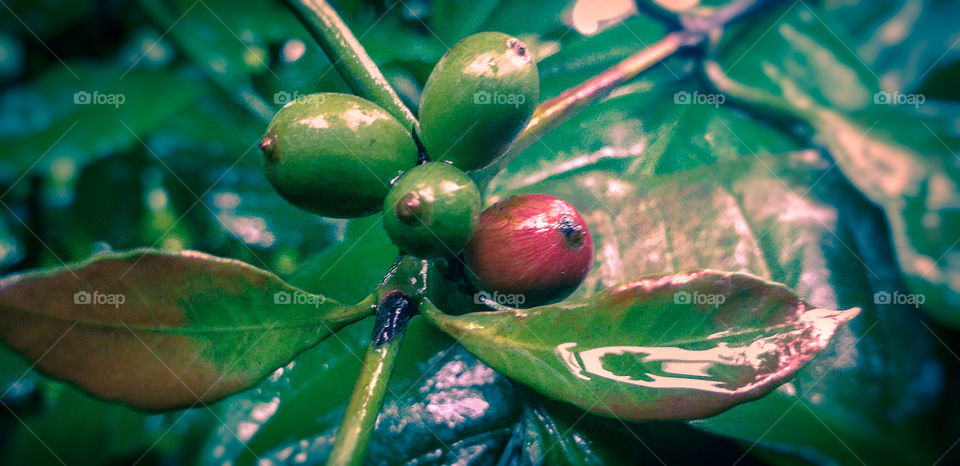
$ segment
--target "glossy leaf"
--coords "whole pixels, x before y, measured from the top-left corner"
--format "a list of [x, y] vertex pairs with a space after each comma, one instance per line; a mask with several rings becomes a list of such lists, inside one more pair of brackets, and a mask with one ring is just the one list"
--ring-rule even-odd
[[311, 295], [283, 283], [271, 274], [237, 261], [221, 259], [197, 252], [168, 253], [144, 250], [118, 254], [105, 254], [72, 266], [11, 276], [0, 282], [0, 336], [7, 344], [36, 362], [39, 370], [70, 381], [99, 396], [148, 409], [165, 409], [215, 400], [252, 385], [312, 345], [348, 323], [369, 314], [369, 303], [345, 307], [320, 295]]
[[[585, 217], [596, 242], [597, 259], [585, 283], [573, 297], [587, 297], [608, 286], [645, 274], [708, 268], [747, 272], [788, 285], [808, 302], [822, 308], [862, 307], [863, 314], [838, 332], [832, 344], [790, 382], [757, 402], [740, 405], [721, 415], [699, 421], [694, 426], [768, 447], [841, 462], [878, 461], [893, 457], [927, 457], [938, 449], [924, 444], [935, 437], [936, 401], [942, 388], [936, 377], [946, 366], [935, 358], [936, 340], [917, 318], [917, 308], [901, 304], [875, 305], [874, 293], [903, 288], [888, 245], [889, 233], [880, 211], [859, 196], [819, 152], [805, 151], [774, 156], [753, 156], [665, 176], [627, 178], [596, 166], [545, 177], [545, 181], [490, 197], [529, 192], [549, 193], [571, 201]], [[898, 439], [896, 445], [917, 445], [915, 451], [894, 447], [889, 439]], [[737, 132], [742, 137], [754, 142], [754, 132]], [[885, 347], [899, 347], [899, 351], [878, 352]]]
[[422, 313], [489, 365], [551, 397], [567, 401], [593, 412], [634, 420], [695, 418], [714, 415], [742, 402], [758, 398], [786, 380], [825, 347], [838, 327], [856, 315], [860, 310], [836, 311], [810, 307], [783, 287], [743, 274], [706, 271], [649, 277], [604, 290], [588, 299], [522, 310], [505, 310], [452, 317], [429, 305], [424, 307]]
[[[772, 11], [749, 31], [741, 30], [720, 43], [714, 60], [707, 63], [707, 74], [717, 87], [753, 107], [785, 113], [808, 123], [813, 129], [813, 142], [828, 150], [838, 167], [863, 194], [883, 209], [889, 221], [898, 262], [906, 275], [910, 291], [921, 296], [932, 315], [953, 326], [960, 326], [960, 267], [956, 266], [960, 251], [960, 170], [953, 155], [960, 143], [953, 131], [947, 130], [951, 115], [923, 116], [923, 95], [906, 94], [904, 89], [881, 91], [876, 77], [829, 26], [809, 6], [796, 4], [786, 9]], [[762, 24], [769, 24], [773, 33], [761, 36]]]

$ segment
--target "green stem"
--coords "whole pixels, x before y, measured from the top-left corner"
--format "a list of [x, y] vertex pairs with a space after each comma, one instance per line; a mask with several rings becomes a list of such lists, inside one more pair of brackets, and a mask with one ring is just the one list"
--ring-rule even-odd
[[327, 463], [329, 465], [358, 465], [362, 463], [370, 439], [372, 435], [374, 425], [381, 408], [390, 376], [402, 338], [402, 334], [381, 346], [372, 345], [368, 348], [358, 380], [338, 432], [332, 451]]
[[337, 312], [324, 317], [329, 321], [336, 323], [344, 323], [348, 324], [353, 323], [368, 317], [374, 314], [379, 297], [375, 293], [368, 296], [358, 303], [352, 305], [345, 305]]
[[382, 300], [377, 312], [377, 322], [374, 332], [374, 338], [367, 350], [361, 370], [330, 455], [327, 462], [328, 465], [358, 465], [362, 463], [379, 413], [381, 409], [395, 361], [398, 354], [406, 323], [411, 316], [411, 307], [415, 305], [407, 295], [399, 291], [395, 291]]
[[181, 52], [204, 72], [210, 80], [222, 90], [235, 99], [264, 121], [270, 121], [275, 113], [275, 109], [255, 91], [249, 76], [235, 73], [229, 73], [226, 67], [218, 68], [213, 63], [221, 62], [220, 57], [214, 55], [191, 38], [186, 36], [183, 31], [175, 27], [179, 20], [158, 0], [140, 0], [141, 5], [151, 19], [160, 29], [165, 31]]
[[386, 110], [403, 123], [412, 134], [419, 132], [419, 123], [411, 111], [405, 106], [396, 92], [388, 82], [380, 70], [333, 8], [324, 0], [285, 0], [288, 5], [321, 47], [349, 87], [358, 95], [374, 102]]

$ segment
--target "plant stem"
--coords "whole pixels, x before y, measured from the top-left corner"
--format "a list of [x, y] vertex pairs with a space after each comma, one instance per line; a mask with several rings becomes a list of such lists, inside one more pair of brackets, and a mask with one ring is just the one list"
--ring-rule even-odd
[[377, 319], [372, 340], [368, 348], [352, 395], [327, 462], [328, 465], [358, 465], [362, 463], [379, 413], [381, 409], [395, 361], [398, 354], [407, 321], [416, 311], [417, 303], [402, 291], [394, 290], [383, 298], [377, 310]]
[[263, 121], [270, 121], [275, 113], [275, 109], [255, 91], [249, 76], [228, 72], [227, 67], [217, 68], [213, 64], [222, 61], [189, 37], [175, 26], [179, 20], [158, 0], [141, 0], [140, 3], [150, 18], [160, 29], [165, 31], [181, 52], [204, 72], [210, 80], [222, 90], [237, 100]]
[[753, 8], [757, 5], [758, 0], [737, 0], [719, 9], [708, 18], [689, 18], [682, 20], [685, 29], [667, 35], [648, 47], [635, 53], [603, 72], [547, 101], [538, 105], [530, 121], [508, 150], [492, 167], [488, 167], [478, 178], [485, 182], [508, 165], [510, 161], [548, 132], [573, 116], [581, 110], [608, 95], [611, 91], [669, 57], [682, 48], [699, 46], [705, 43], [710, 33], [716, 31]]
[[324, 0], [284, 0], [288, 5], [326, 54], [348, 86], [358, 95], [372, 101], [386, 110], [403, 123], [406, 128], [413, 134], [419, 131], [419, 123], [411, 111], [405, 106], [396, 92], [388, 82], [380, 70], [333, 8]]
[[607, 95], [618, 86], [634, 78], [671, 55], [682, 47], [697, 45], [703, 41], [703, 36], [694, 36], [691, 41], [691, 35], [684, 32], [672, 32], [650, 46], [628, 57], [610, 68], [582, 83], [539, 105], [527, 125], [505, 154], [496, 162], [496, 171], [500, 171], [515, 157], [548, 132], [573, 116], [581, 110]]

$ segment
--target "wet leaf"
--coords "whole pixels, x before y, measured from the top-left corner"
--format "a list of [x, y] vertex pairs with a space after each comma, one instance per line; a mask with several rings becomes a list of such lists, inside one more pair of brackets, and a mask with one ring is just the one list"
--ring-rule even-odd
[[595, 170], [612, 171], [624, 178], [645, 174], [664, 174], [693, 169], [705, 165], [759, 155], [774, 154], [800, 149], [804, 145], [788, 134], [722, 103], [705, 104], [677, 103], [677, 97], [715, 96], [695, 80], [687, 79], [676, 83], [655, 85], [641, 81], [633, 84], [621, 94], [594, 105], [562, 125], [526, 150], [494, 178], [487, 189], [487, 203], [515, 192], [542, 189], [545, 182]]
[[101, 397], [149, 409], [165, 409], [215, 400], [254, 384], [303, 351], [341, 327], [370, 313], [369, 304], [343, 306], [320, 295], [311, 295], [283, 283], [273, 275], [243, 263], [194, 252], [168, 253], [146, 250], [101, 255], [84, 262], [47, 271], [33, 272], [8, 277], [0, 283], [0, 336], [10, 346], [37, 362], [39, 370], [72, 382]]
[[[767, 447], [848, 462], [917, 457], [937, 450], [923, 445], [934, 438], [942, 365], [935, 357], [936, 341], [918, 319], [916, 307], [899, 304], [875, 304], [874, 293], [904, 288], [888, 245], [889, 234], [881, 212], [860, 196], [821, 153], [810, 150], [773, 156], [752, 156], [664, 176], [625, 177], [619, 173], [593, 168], [552, 176], [543, 182], [497, 195], [540, 192], [565, 198], [582, 212], [595, 239], [596, 261], [585, 282], [572, 298], [589, 297], [603, 288], [642, 275], [708, 268], [747, 272], [787, 285], [807, 302], [822, 308], [863, 307], [861, 316], [839, 330], [833, 342], [787, 384], [756, 402], [740, 405], [723, 414], [695, 422], [695, 426]], [[916, 450], [888, 447], [893, 437], [902, 445], [917, 445]], [[880, 351], [893, 346], [899, 351]]]
[[[947, 129], [956, 115], [944, 114], [941, 107], [924, 107], [925, 96], [907, 93], [904, 89], [881, 91], [876, 77], [810, 6], [795, 3], [787, 9], [775, 9], [749, 29], [740, 28], [719, 44], [714, 60], [706, 64], [707, 74], [717, 87], [752, 107], [779, 112], [804, 121], [813, 128], [812, 141], [828, 150], [836, 165], [863, 194], [882, 208], [889, 221], [898, 262], [906, 275], [913, 300], [924, 300], [925, 307], [933, 316], [953, 326], [960, 326], [960, 266], [960, 160], [953, 156], [960, 143], [954, 131]], [[771, 34], [760, 36], [764, 24], [770, 24]]]
[[505, 310], [452, 317], [429, 305], [421, 310], [429, 320], [456, 338], [463, 346], [495, 369], [544, 393], [596, 413], [634, 420], [697, 418], [717, 414], [737, 404], [760, 397], [788, 379], [827, 345], [837, 328], [857, 314], [860, 310], [836, 311], [811, 307], [781, 286], [744, 274], [707, 271], [647, 277], [604, 290], [587, 299], [523, 310]]

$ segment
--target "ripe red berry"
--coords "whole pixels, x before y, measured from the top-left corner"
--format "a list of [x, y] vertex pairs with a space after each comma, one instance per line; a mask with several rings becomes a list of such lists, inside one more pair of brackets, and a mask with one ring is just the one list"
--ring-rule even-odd
[[506, 299], [525, 308], [558, 301], [570, 295], [581, 283], [590, 269], [593, 259], [593, 244], [591, 236], [581, 216], [570, 204], [556, 197], [540, 194], [513, 196], [488, 208], [481, 215], [478, 227], [465, 249], [467, 275], [482, 293], [493, 296], [494, 292], [506, 295]]

